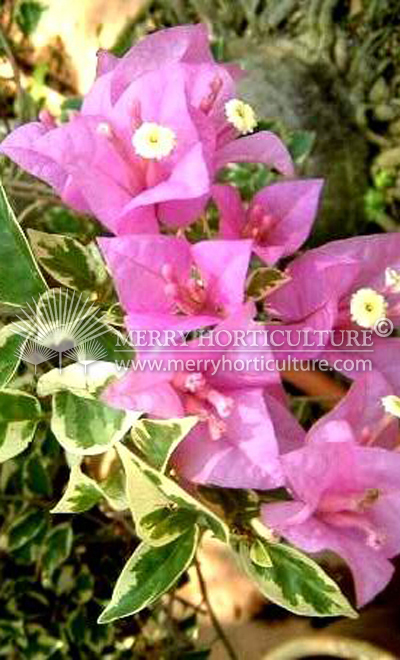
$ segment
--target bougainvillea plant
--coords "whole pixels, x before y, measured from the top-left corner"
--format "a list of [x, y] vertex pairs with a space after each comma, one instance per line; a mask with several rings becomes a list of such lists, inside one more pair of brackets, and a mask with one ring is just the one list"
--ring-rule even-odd
[[[277, 135], [268, 130], [236, 89], [243, 70], [214, 61], [205, 27], [196, 25], [167, 29], [145, 38], [120, 59], [104, 51], [98, 54], [97, 78], [81, 106], [59, 120], [43, 109], [37, 121], [19, 126], [1, 141], [0, 152], [28, 173], [48, 184], [66, 205], [91, 222], [91, 231], [79, 243], [72, 229], [28, 230], [29, 243], [1, 189], [0, 300], [10, 323], [0, 330], [0, 461], [13, 460], [48, 426], [66, 454], [71, 475], [53, 514], [78, 514], [98, 504], [131, 517], [140, 543], [122, 570], [98, 623], [105, 623], [140, 612], [166, 593], [193, 562], [201, 536], [207, 532], [229, 546], [248, 575], [268, 599], [299, 615], [351, 617], [387, 585], [394, 571], [391, 559], [400, 552], [400, 455], [397, 451], [400, 406], [397, 361], [400, 340], [390, 335], [400, 316], [400, 250], [398, 233], [337, 241], [299, 254], [313, 227], [323, 186], [321, 179], [296, 179], [295, 158]], [[283, 385], [281, 362], [296, 357], [303, 360], [325, 361], [353, 382], [344, 399], [305, 431], [293, 413], [290, 394]], [[326, 550], [335, 553], [350, 569], [356, 586], [353, 605], [317, 561]], [[100, 480], [92, 462], [100, 459], [107, 469]], [[369, 359], [367, 374], [360, 366], [362, 356]], [[249, 199], [249, 178], [257, 179]], [[352, 346], [338, 341], [346, 332]], [[24, 185], [21, 173], [15, 185]]]

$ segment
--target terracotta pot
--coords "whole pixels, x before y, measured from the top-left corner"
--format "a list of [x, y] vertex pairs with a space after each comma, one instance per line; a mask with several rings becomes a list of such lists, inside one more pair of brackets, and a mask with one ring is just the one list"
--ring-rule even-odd
[[293, 639], [278, 647], [264, 656], [263, 660], [298, 660], [305, 659], [310, 660], [315, 656], [326, 656], [334, 658], [349, 660], [396, 660], [395, 656], [384, 650], [367, 642], [345, 637], [321, 635], [304, 636]]

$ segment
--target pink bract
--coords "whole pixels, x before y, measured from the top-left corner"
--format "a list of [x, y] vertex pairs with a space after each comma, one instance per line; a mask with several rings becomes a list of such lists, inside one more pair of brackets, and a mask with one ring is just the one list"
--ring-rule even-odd
[[400, 454], [381, 447], [393, 444], [397, 425], [392, 419], [387, 420], [379, 397], [390, 391], [390, 387], [381, 374], [369, 374], [355, 384], [345, 399], [330, 413], [316, 424], [307, 436], [305, 446], [282, 456], [282, 464], [292, 501], [262, 505], [262, 518], [265, 524], [277, 531], [293, 544], [307, 552], [315, 553], [330, 549], [344, 559], [351, 569], [354, 579], [358, 605], [362, 606], [369, 601], [387, 585], [395, 569], [389, 560], [400, 552]]
[[[397, 327], [400, 322], [400, 293], [386, 285], [386, 269], [400, 270], [400, 235], [396, 233], [386, 233], [335, 241], [309, 251], [294, 260], [286, 269], [287, 281], [267, 296], [266, 309], [272, 317], [282, 322], [282, 328], [290, 332], [308, 329], [321, 331], [319, 348], [298, 350], [296, 356], [304, 358], [325, 358], [339, 370], [339, 360], [343, 365], [349, 357], [357, 366], [357, 360], [370, 360], [374, 368], [387, 376], [392, 384], [400, 382], [393, 367], [393, 358], [399, 351], [398, 339], [381, 338], [371, 327], [371, 341], [365, 346], [364, 336], [365, 330], [352, 321], [350, 307], [352, 296], [361, 289], [368, 288], [385, 297], [387, 303], [386, 316]], [[360, 375], [362, 367], [346, 368], [342, 369], [352, 379]], [[353, 339], [349, 341], [349, 347], [345, 345], [348, 331], [352, 332]], [[291, 354], [290, 346], [284, 344], [285, 354]]]
[[[158, 232], [158, 221], [175, 227], [188, 225], [205, 207], [217, 170], [232, 161], [261, 162], [290, 176], [293, 172], [292, 160], [282, 142], [272, 133], [265, 131], [239, 139], [235, 130], [227, 121], [224, 112], [225, 102], [235, 96], [235, 82], [239, 71], [234, 67], [221, 65], [214, 61], [209, 48], [207, 31], [203, 25], [175, 27], [152, 35], [135, 45], [121, 60], [101, 51], [99, 55], [98, 77], [83, 103], [81, 110], [66, 123], [56, 127], [48, 121], [30, 123], [15, 130], [1, 143], [0, 150], [27, 171], [50, 184], [67, 204], [79, 211], [93, 214], [114, 234]], [[133, 136], [142, 125], [155, 123], [173, 132], [174, 140], [168, 153], [159, 159], [139, 156], [132, 142]]]
[[126, 324], [129, 330], [160, 328], [164, 329], [173, 328], [186, 331], [214, 325], [239, 311], [244, 303], [245, 281], [251, 256], [251, 242], [246, 240], [239, 241], [203, 241], [193, 245], [184, 239], [167, 236], [132, 235], [121, 237], [99, 239], [100, 246], [114, 280], [121, 303], [126, 313]]
[[[236, 360], [254, 359], [254, 349], [243, 347], [239, 350], [232, 344], [218, 350], [202, 346], [200, 340], [192, 340], [185, 346], [139, 354], [137, 360], [150, 359], [153, 363], [159, 361], [160, 369], [131, 369], [123, 379], [110, 386], [105, 393], [105, 399], [110, 405], [129, 410], [139, 410], [157, 418], [170, 418], [197, 415], [199, 422], [180, 445], [173, 458], [175, 466], [181, 476], [191, 481], [235, 488], [273, 488], [283, 484], [278, 442], [287, 433], [301, 442], [303, 432], [282, 401], [282, 393], [279, 375], [274, 369], [260, 373], [250, 367], [242, 370], [223, 369], [219, 361], [224, 359], [231, 364]], [[223, 322], [218, 328], [230, 331], [241, 327], [237, 318]], [[253, 327], [243, 315], [242, 328], [249, 329]], [[171, 370], [170, 359], [179, 360], [179, 366]], [[259, 352], [267, 357], [271, 354], [265, 348]]]
[[272, 184], [262, 189], [255, 195], [247, 209], [242, 202], [239, 193], [236, 189], [228, 185], [217, 185], [213, 187], [213, 197], [216, 202], [221, 214], [220, 225], [220, 237], [226, 239], [247, 238], [253, 240], [253, 250], [261, 260], [268, 264], [273, 265], [281, 258], [289, 256], [298, 250], [308, 237], [315, 219], [323, 183], [322, 179], [284, 181]]

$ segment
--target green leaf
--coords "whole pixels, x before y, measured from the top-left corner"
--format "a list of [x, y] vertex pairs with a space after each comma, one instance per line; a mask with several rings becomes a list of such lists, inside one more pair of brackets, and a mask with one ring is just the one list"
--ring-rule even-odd
[[[2, 654], [0, 657], [6, 658], [6, 660], [15, 656], [15, 650], [20, 647], [24, 648], [26, 645], [26, 632], [23, 620], [15, 614], [15, 618], [8, 618], [0, 619], [0, 633], [1, 645], [0, 650]], [[8, 641], [10, 645], [6, 644]]]
[[72, 548], [73, 538], [72, 526], [68, 523], [55, 526], [47, 535], [44, 541], [44, 551], [42, 555], [42, 570], [46, 581], [50, 579], [54, 571], [63, 564], [70, 554]]
[[170, 543], [194, 525], [199, 516], [197, 511], [193, 508], [180, 508], [170, 501], [146, 474], [143, 469], [143, 464], [136, 461], [135, 456], [122, 445], [116, 448], [123, 464], [126, 476], [126, 491], [128, 503], [135, 523], [137, 535], [149, 545], [158, 546]]
[[182, 509], [172, 510], [168, 507], [157, 509], [141, 518], [140, 523], [141, 537], [150, 545], [155, 546], [164, 545], [170, 543], [196, 524], [198, 515], [195, 512], [188, 509]]
[[36, 538], [43, 530], [47, 524], [47, 520], [45, 515], [42, 511], [30, 509], [16, 518], [10, 526], [8, 533], [8, 547], [10, 551], [14, 551], [18, 550]]
[[174, 542], [157, 548], [150, 547], [143, 543], [136, 550], [125, 566], [116, 584], [111, 601], [99, 618], [98, 623], [107, 623], [136, 613], [155, 602], [174, 585], [182, 573], [190, 566], [195, 553], [198, 541], [198, 529], [194, 527]]
[[140, 420], [132, 429], [131, 433], [133, 441], [152, 466], [162, 471], [165, 471], [170, 457], [175, 449], [197, 423], [199, 418], [193, 417], [187, 417], [182, 419], [170, 419], [167, 421], [157, 421], [146, 419]]
[[247, 542], [242, 542], [239, 547], [239, 556], [241, 565], [247, 574], [256, 584], [265, 597], [295, 614], [307, 616], [346, 616], [354, 619], [357, 615], [334, 581], [330, 578], [316, 562], [296, 549], [284, 544], [269, 544], [266, 549], [272, 565], [268, 567], [259, 565], [252, 561]]
[[296, 131], [291, 135], [287, 145], [294, 161], [298, 164], [302, 164], [311, 153], [315, 140], [316, 136], [315, 132], [309, 131]]
[[267, 267], [261, 267], [252, 271], [247, 280], [246, 292], [249, 297], [256, 301], [262, 300], [269, 292], [278, 287], [287, 281], [287, 276], [281, 271], [279, 269]]
[[78, 96], [74, 97], [69, 97], [64, 100], [61, 105], [61, 109], [64, 110], [69, 110], [78, 111], [81, 109], [83, 102], [83, 98]]
[[75, 239], [68, 236], [57, 234], [50, 234], [34, 230], [28, 230], [28, 234], [33, 251], [41, 266], [56, 280], [65, 286], [82, 292], [87, 291], [97, 291], [105, 286], [109, 280], [109, 276], [97, 247], [94, 242], [84, 246]]
[[[174, 481], [151, 467], [121, 444], [117, 444], [116, 448], [124, 467], [126, 478], [127, 497], [137, 528], [139, 535], [143, 535], [147, 541], [151, 540], [153, 544], [156, 542], [153, 531], [148, 537], [148, 527], [143, 526], [143, 519], [150, 514], [158, 509], [165, 510], [172, 507], [174, 511], [181, 509], [191, 512], [198, 522], [212, 531], [217, 538], [227, 542], [229, 535], [228, 526], [213, 512], [196, 499], [190, 495]], [[173, 528], [167, 525], [168, 533], [173, 533]]]
[[92, 598], [94, 590], [95, 584], [95, 579], [87, 566], [82, 566], [75, 580], [74, 589], [74, 596], [81, 604], [88, 602]]
[[61, 514], [80, 513], [88, 510], [97, 504], [102, 499], [102, 492], [95, 481], [83, 473], [79, 465], [72, 466], [69, 480], [66, 491], [61, 499], [51, 511], [54, 514]]
[[11, 380], [17, 371], [20, 361], [20, 351], [26, 339], [16, 333], [16, 327], [12, 324], [2, 327], [0, 333], [0, 388], [5, 387]]
[[65, 649], [65, 642], [51, 635], [47, 630], [36, 624], [29, 624], [27, 627], [27, 632], [25, 629], [25, 637], [28, 637], [28, 646], [24, 655], [27, 660], [49, 660], [54, 657], [58, 658], [60, 657], [59, 652]]
[[34, 494], [44, 497], [50, 497], [52, 493], [52, 483], [48, 471], [43, 462], [42, 456], [38, 453], [32, 453], [24, 463], [24, 485]]
[[99, 484], [102, 492], [108, 503], [114, 510], [119, 511], [127, 510], [129, 507], [126, 494], [126, 480], [124, 471], [119, 462], [111, 466], [111, 467], [108, 477]]
[[39, 295], [47, 289], [46, 284], [40, 273], [27, 241], [17, 221], [0, 182], [0, 302], [15, 306], [22, 306], [34, 297]]
[[94, 397], [113, 381], [121, 377], [126, 372], [121, 372], [115, 363], [99, 361], [92, 364], [85, 370], [82, 365], [77, 363], [71, 364], [61, 369], [56, 368], [44, 374], [38, 379], [37, 388], [37, 396], [44, 397], [63, 391], [70, 391], [78, 396], [86, 397], [90, 398]]
[[256, 538], [252, 544], [250, 550], [249, 557], [253, 563], [264, 568], [269, 568], [274, 567], [270, 557], [268, 550], [268, 546], [261, 540]]
[[30, 36], [36, 29], [43, 13], [48, 8], [35, 0], [29, 0], [20, 4], [18, 12], [16, 16], [16, 21], [24, 36]]
[[59, 514], [81, 513], [88, 510], [97, 504], [104, 498], [113, 509], [119, 511], [125, 510], [129, 508], [125, 491], [125, 475], [119, 463], [111, 468], [110, 473], [106, 480], [99, 483], [82, 472], [79, 464], [74, 464], [71, 469], [70, 475], [67, 487], [61, 499], [50, 513]]
[[25, 450], [33, 438], [35, 433], [36, 427], [41, 417], [41, 409], [39, 403], [36, 398], [23, 392], [12, 390], [0, 390], [0, 463], [12, 458]]
[[137, 418], [138, 414], [130, 413], [112, 408], [98, 400], [78, 396], [68, 391], [55, 393], [53, 400], [53, 409], [51, 423], [51, 428], [57, 439], [65, 450], [77, 455], [95, 455], [105, 452], [117, 442], [123, 438]]
[[[122, 463], [125, 472], [126, 480], [126, 492], [127, 500], [136, 528], [137, 535], [143, 540], [150, 544], [151, 542], [151, 531], [146, 525], [142, 527], [141, 521], [155, 512], [164, 512], [168, 509], [169, 501], [147, 476], [144, 473], [139, 463], [135, 460], [135, 456], [122, 445], [118, 445], [116, 449]], [[172, 538], [168, 537], [165, 542], [169, 542], [180, 535], [179, 530]], [[159, 538], [154, 545], [163, 545], [163, 538]]]
[[88, 623], [83, 608], [78, 608], [73, 610], [68, 619], [67, 624], [67, 628], [69, 636], [75, 644], [80, 645], [85, 641], [86, 635], [88, 631]]

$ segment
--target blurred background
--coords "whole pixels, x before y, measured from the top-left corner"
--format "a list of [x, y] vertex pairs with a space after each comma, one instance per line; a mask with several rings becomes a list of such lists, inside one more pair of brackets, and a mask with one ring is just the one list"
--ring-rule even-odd
[[[255, 106], [257, 113], [290, 143], [301, 175], [325, 177], [326, 185], [320, 217], [309, 244], [314, 245], [336, 238], [383, 231], [397, 231], [400, 226], [400, 0], [59, 0], [27, 1], [0, 0], [0, 138], [18, 122], [35, 118], [42, 106], [61, 117], [75, 110], [94, 79], [97, 48], [108, 48], [121, 57], [137, 39], [159, 28], [202, 21], [209, 26], [216, 58], [239, 61], [249, 72], [241, 94]], [[0, 657], [8, 660], [164, 658], [225, 660], [227, 656], [206, 613], [204, 599], [194, 568], [180, 588], [153, 610], [114, 625], [98, 626], [95, 621], [123, 564], [136, 543], [126, 522], [100, 507], [75, 518], [53, 519], [48, 513], [61, 494], [68, 472], [60, 448], [49, 433], [35, 441], [35, 449], [1, 466], [0, 481]], [[336, 649], [333, 657], [370, 658], [400, 657], [399, 578], [353, 621], [300, 619], [265, 601], [240, 573], [222, 547], [207, 539], [199, 555], [211, 602], [240, 659], [327, 657], [331, 638], [348, 637], [375, 644], [381, 651], [367, 647]], [[20, 218], [40, 211], [39, 228], [72, 234], [82, 232], [82, 219], [58, 205], [40, 188], [43, 206], [30, 188], [13, 185], [13, 171], [2, 161], [0, 171]], [[330, 565], [343, 589], [351, 594], [350, 579], [340, 566]], [[313, 414], [312, 406], [302, 401], [298, 416], [307, 422]], [[98, 230], [85, 219], [85, 233], [89, 240]], [[311, 651], [313, 640], [321, 640], [320, 651]], [[249, 172], [235, 171], [237, 181]], [[283, 646], [294, 639], [295, 649]], [[92, 464], [92, 470], [105, 468]]]

